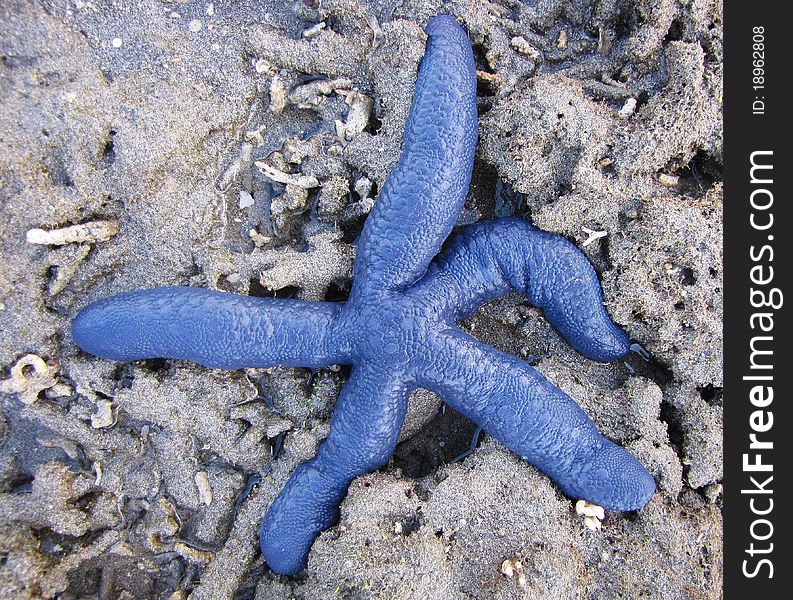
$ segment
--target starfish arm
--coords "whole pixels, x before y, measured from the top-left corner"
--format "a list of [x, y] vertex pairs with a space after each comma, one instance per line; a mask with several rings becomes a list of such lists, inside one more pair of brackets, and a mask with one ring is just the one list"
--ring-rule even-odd
[[465, 32], [451, 16], [443, 15], [432, 19], [426, 27], [428, 37], [427, 48], [420, 66], [416, 86], [403, 140], [403, 149], [398, 163], [387, 179], [359, 239], [354, 271], [353, 297], [386, 289], [397, 289], [410, 285], [422, 275], [450, 232], [464, 203], [471, 177], [477, 134], [475, 67], [470, 42]]
[[456, 235], [448, 247], [431, 265], [425, 277], [408, 292], [421, 302], [433, 307], [449, 321], [454, 322], [464, 319], [485, 303], [514, 290], [524, 294], [532, 304], [543, 309], [547, 319], [575, 349], [587, 357], [601, 362], [620, 358], [629, 352], [630, 342], [625, 332], [613, 323], [603, 304], [603, 296], [596, 273], [582, 252], [562, 236], [542, 231], [519, 218], [505, 218], [469, 226]]
[[264, 519], [260, 533], [260, 543], [264, 558], [273, 571], [283, 574], [295, 574], [305, 567], [309, 550], [319, 533], [333, 524], [338, 518], [339, 504], [347, 492], [349, 484], [355, 477], [373, 471], [387, 462], [394, 451], [405, 414], [409, 390], [394, 373], [381, 372], [369, 366], [354, 367], [348, 382], [342, 390], [332, 417], [329, 435], [319, 448], [315, 457], [298, 466], [281, 492], [271, 505]]
[[435, 335], [430, 344], [433, 361], [419, 373], [418, 385], [435, 392], [453, 408], [475, 422], [513, 451], [548, 475], [571, 498], [588, 500], [605, 508], [624, 511], [639, 509], [649, 501], [655, 490], [654, 478], [631, 454], [602, 436], [581, 408], [569, 397], [523, 361], [485, 345], [455, 328]]
[[190, 287], [165, 287], [119, 294], [90, 304], [79, 312], [72, 325], [72, 335], [78, 346], [85, 351], [104, 358], [129, 361], [150, 358], [172, 358], [185, 359], [208, 367], [234, 369], [249, 367], [294, 366], [317, 367], [348, 362], [348, 358], [329, 344], [330, 333], [341, 305], [330, 303], [251, 297]]

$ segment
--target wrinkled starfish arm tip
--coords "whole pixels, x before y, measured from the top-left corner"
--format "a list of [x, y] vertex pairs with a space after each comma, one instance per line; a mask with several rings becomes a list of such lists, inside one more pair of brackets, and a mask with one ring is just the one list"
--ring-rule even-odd
[[90, 304], [79, 312], [72, 325], [72, 337], [81, 350], [103, 358], [126, 361], [153, 358], [185, 359], [208, 367], [231, 369], [252, 367], [291, 366], [317, 367], [348, 362], [349, 358], [329, 344], [330, 335], [340, 308], [339, 304], [251, 297], [190, 287], [166, 287], [122, 293]]
[[426, 365], [418, 380], [419, 385], [435, 392], [450, 406], [476, 423], [510, 449], [544, 472], [570, 497], [584, 499], [613, 510], [636, 510], [648, 502], [655, 490], [654, 478], [630, 453], [603, 437], [582, 409], [568, 396], [552, 384], [541, 374], [523, 361], [480, 342], [455, 327], [431, 338], [430, 345], [433, 362]]
[[385, 289], [394, 290], [409, 286], [422, 275], [453, 227], [468, 191], [476, 147], [477, 121], [475, 65], [470, 42], [464, 30], [451, 16], [444, 15], [431, 19], [427, 26], [428, 40], [425, 54], [421, 62], [412, 103], [403, 138], [403, 151], [397, 164], [388, 177], [360, 236], [354, 270], [352, 298], [375, 293]]
[[263, 555], [271, 569], [277, 573], [291, 575], [301, 571], [305, 566], [310, 548], [318, 535], [338, 518], [339, 505], [353, 479], [358, 476], [375, 470], [387, 462], [394, 451], [405, 414], [409, 390], [401, 381], [400, 372], [390, 372], [371, 366], [354, 367], [350, 377], [343, 389], [333, 413], [329, 435], [319, 448], [314, 458], [299, 465], [267, 512], [260, 530], [260, 543]]
[[447, 248], [431, 265], [425, 277], [408, 293], [419, 301], [440, 304], [454, 322], [465, 319], [481, 306], [513, 290], [523, 294], [536, 306], [543, 309], [548, 320], [576, 350], [591, 359], [606, 362], [624, 357], [630, 349], [630, 340], [626, 333], [612, 321], [603, 303], [603, 296], [597, 275], [586, 257], [577, 247], [561, 236], [540, 230], [520, 218], [503, 218], [468, 226], [461, 230]]

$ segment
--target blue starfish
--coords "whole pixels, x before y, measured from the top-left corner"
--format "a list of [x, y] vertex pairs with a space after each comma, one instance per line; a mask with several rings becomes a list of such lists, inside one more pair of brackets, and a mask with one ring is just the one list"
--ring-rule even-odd
[[636, 510], [647, 503], [655, 491], [654, 479], [632, 455], [603, 437], [576, 403], [524, 362], [478, 342], [455, 325], [483, 304], [513, 290], [523, 293], [579, 352], [601, 362], [625, 356], [630, 341], [605, 312], [597, 276], [583, 254], [564, 238], [538, 230], [520, 219], [508, 218], [470, 226], [460, 231], [433, 262], [462, 209], [471, 176], [477, 133], [475, 68], [469, 38], [452, 17], [439, 15], [427, 24], [428, 47], [421, 63], [400, 160], [386, 182], [359, 239], [351, 294], [346, 304], [248, 297], [187, 287], [161, 288], [125, 293], [93, 303], [78, 313], [72, 328], [75, 341], [85, 352], [120, 361], [157, 357], [182, 358], [210, 367], [230, 369], [284, 365], [317, 368], [333, 364], [353, 364], [352, 372], [338, 399], [328, 436], [312, 459], [300, 465], [270, 507], [259, 534], [263, 555], [272, 570], [286, 575], [300, 572], [315, 538], [337, 518], [339, 505], [353, 479], [386, 464], [395, 449], [410, 390], [420, 386], [430, 390], [554, 480], [566, 494], [615, 510]]

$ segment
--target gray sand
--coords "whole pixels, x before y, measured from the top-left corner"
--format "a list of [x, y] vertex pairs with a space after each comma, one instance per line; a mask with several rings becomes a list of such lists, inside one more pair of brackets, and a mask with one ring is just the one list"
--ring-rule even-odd
[[[0, 6], [0, 370], [0, 576], [1, 598], [489, 598], [717, 598], [721, 596], [722, 329], [721, 146], [722, 4], [703, 0], [485, 2], [414, 0], [380, 3], [349, 0], [289, 2], [158, 0], [7, 1]], [[80, 353], [71, 341], [68, 324], [83, 305], [113, 293], [161, 285], [191, 285], [245, 294], [340, 300], [349, 290], [354, 243], [378, 190], [396, 161], [424, 39], [421, 27], [437, 12], [452, 13], [464, 22], [474, 43], [479, 73], [480, 142], [472, 187], [460, 224], [511, 214], [566, 236], [584, 250], [602, 277], [608, 309], [641, 347], [620, 364], [597, 364], [576, 354], [523, 298], [514, 294], [485, 306], [462, 325], [481, 340], [527, 360], [580, 403], [605, 435], [632, 450], [657, 478], [658, 492], [647, 508], [632, 514], [608, 513], [599, 531], [588, 530], [568, 499], [540, 473], [483, 433], [473, 454], [451, 462], [469, 448], [476, 427], [425, 393], [416, 393], [396, 456], [387, 467], [353, 482], [337, 525], [322, 534], [311, 551], [308, 569], [295, 579], [272, 575], [259, 556], [256, 533], [264, 512], [298, 462], [310, 457], [327, 432], [330, 413], [348, 372], [345, 368], [215, 371], [178, 361], [108, 362]], [[118, 234], [57, 245], [29, 244], [26, 232], [100, 221], [118, 222]]]

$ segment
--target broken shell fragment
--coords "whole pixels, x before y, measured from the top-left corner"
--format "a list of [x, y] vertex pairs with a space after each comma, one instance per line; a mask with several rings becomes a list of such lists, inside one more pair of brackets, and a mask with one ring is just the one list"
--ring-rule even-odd
[[502, 574], [510, 578], [517, 576], [516, 579], [517, 584], [521, 587], [526, 587], [527, 581], [523, 566], [520, 560], [507, 559], [502, 562], [501, 569]]
[[73, 243], [94, 243], [107, 241], [117, 234], [119, 230], [118, 222], [109, 220], [99, 220], [52, 230], [47, 230], [36, 228], [29, 230], [26, 234], [26, 241], [33, 244], [48, 245], [63, 245]]
[[59, 367], [57, 361], [46, 362], [40, 357], [34, 354], [28, 354], [19, 359], [11, 369], [11, 374], [10, 378], [0, 381], [0, 392], [7, 393], [17, 393], [23, 403], [30, 405], [36, 401], [41, 391], [52, 387], [57, 383], [57, 374]]
[[326, 26], [326, 22], [322, 21], [317, 23], [309, 28], [303, 30], [301, 35], [305, 39], [310, 39], [317, 36]]
[[329, 80], [318, 80], [298, 86], [291, 90], [288, 95], [288, 99], [290, 103], [296, 105], [300, 108], [309, 108], [319, 104], [323, 96], [327, 96], [338, 90], [348, 90], [352, 85], [352, 80], [345, 78], [338, 78]]
[[626, 101], [622, 108], [618, 112], [618, 116], [622, 119], [626, 119], [634, 114], [637, 104], [636, 98], [630, 97]]
[[576, 514], [584, 516], [584, 523], [587, 528], [593, 531], [601, 529], [601, 522], [605, 517], [605, 512], [603, 507], [588, 502], [584, 500], [580, 500], [576, 502]]
[[605, 512], [603, 507], [588, 502], [584, 500], [578, 500], [575, 505], [577, 514], [587, 516], [592, 516], [602, 520], [605, 518]]
[[287, 89], [284, 80], [276, 73], [271, 79], [269, 92], [270, 98], [269, 108], [274, 114], [279, 115], [283, 112], [287, 104]]
[[91, 416], [91, 426], [96, 429], [106, 428], [114, 423], [112, 411], [112, 402], [105, 399], [99, 399], [96, 401], [97, 407], [97, 412]]
[[355, 93], [347, 116], [345, 136], [347, 140], [351, 140], [364, 131], [369, 121], [373, 107], [373, 99], [361, 93]]
[[256, 161], [254, 164], [266, 177], [276, 182], [305, 189], [314, 188], [320, 185], [316, 177], [312, 176], [307, 176], [299, 174], [289, 174], [274, 168], [261, 161]]
[[194, 480], [198, 489], [200, 501], [205, 505], [209, 506], [213, 500], [213, 495], [207, 472], [205, 471], [197, 471], [194, 476]]
[[568, 45], [568, 35], [566, 30], [562, 29], [559, 34], [557, 40], [557, 48], [560, 50], [565, 50]]
[[522, 36], [511, 37], [510, 44], [517, 52], [526, 56], [534, 60], [535, 62], [541, 60], [542, 56], [540, 52], [534, 47]]
[[591, 530], [597, 530], [601, 529], [601, 521], [597, 518], [593, 516], [586, 516], [584, 519], [584, 523], [587, 528]]

